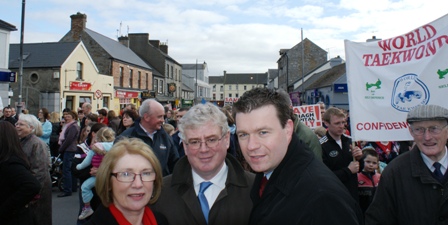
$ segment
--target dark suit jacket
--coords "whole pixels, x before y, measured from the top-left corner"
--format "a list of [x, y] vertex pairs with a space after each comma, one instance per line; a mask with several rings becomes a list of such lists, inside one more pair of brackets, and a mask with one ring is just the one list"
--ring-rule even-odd
[[0, 172], [2, 185], [0, 185], [0, 223], [4, 225], [33, 224], [33, 216], [30, 207], [26, 206], [28, 204], [32, 201], [34, 196], [39, 193], [41, 186], [39, 182], [32, 174], [25, 164], [23, 160], [15, 156], [12, 156], [8, 159], [0, 163]]
[[[150, 207], [166, 216], [170, 224], [176, 225], [187, 224], [191, 225], [194, 224], [207, 225], [201, 210], [200, 204], [195, 192], [193, 185], [192, 170], [187, 158], [188, 157], [184, 157], [179, 160], [174, 169], [173, 174], [164, 178], [162, 192], [158, 201]], [[228, 174], [226, 182], [226, 188], [221, 191], [209, 212], [209, 225], [247, 224], [252, 206], [249, 194], [254, 178], [254, 174], [244, 171], [237, 160], [232, 156], [228, 154], [225, 161], [228, 167]]]
[[363, 224], [362, 212], [358, 205], [338, 178], [320, 161], [315, 158], [313, 153], [299, 141], [296, 135], [292, 135], [292, 139], [285, 156], [281, 162], [275, 169], [265, 187], [262, 198], [259, 197], [259, 189], [263, 173], [257, 174], [251, 193], [251, 197], [254, 205], [252, 211], [249, 224], [264, 225], [280, 224], [325, 225], [352, 225]]

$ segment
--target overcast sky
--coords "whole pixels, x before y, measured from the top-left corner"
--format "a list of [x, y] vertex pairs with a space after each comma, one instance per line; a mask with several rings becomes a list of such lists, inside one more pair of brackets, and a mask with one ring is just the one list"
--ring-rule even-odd
[[[126, 35], [130, 33], [149, 33], [151, 39], [155, 39], [168, 43], [170, 56], [180, 63], [207, 62], [211, 76], [222, 75], [224, 70], [230, 73], [261, 73], [276, 67], [280, 49], [293, 47], [301, 41], [301, 28], [303, 28], [303, 38], [307, 38], [328, 52], [330, 58], [340, 55], [345, 60], [344, 39], [361, 42], [374, 36], [384, 39], [404, 34], [418, 27], [431, 22], [447, 13], [448, 0], [377, 0], [373, 1], [359, 0], [150, 0], [26, 0], [25, 38], [25, 43], [48, 42], [58, 42], [70, 29], [70, 15], [80, 12], [87, 14], [87, 28], [116, 40], [118, 35]], [[11, 43], [20, 43], [20, 33], [22, 0], [0, 0], [0, 19], [16, 26], [18, 30], [11, 33]]]

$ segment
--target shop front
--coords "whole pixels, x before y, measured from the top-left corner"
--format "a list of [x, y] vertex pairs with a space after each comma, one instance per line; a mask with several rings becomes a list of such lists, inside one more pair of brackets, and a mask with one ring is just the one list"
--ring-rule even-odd
[[90, 82], [76, 81], [70, 81], [69, 83], [68, 90], [63, 91], [62, 109], [68, 108], [76, 111], [81, 108], [84, 103], [90, 103], [92, 106], [92, 111], [94, 112], [99, 109], [104, 108], [111, 108], [112, 92], [104, 88], [101, 90], [95, 85]]
[[115, 105], [119, 107], [118, 109], [114, 109], [118, 112], [122, 111], [121, 110], [121, 109], [125, 108], [127, 104], [135, 104], [138, 108], [140, 105], [140, 100], [139, 102], [140, 94], [142, 92], [137, 91], [121, 90], [116, 90], [115, 93], [115, 98], [117, 102], [118, 100], [118, 104]]
[[194, 102], [192, 101], [194, 100], [188, 100], [182, 99], [182, 107], [192, 107]]

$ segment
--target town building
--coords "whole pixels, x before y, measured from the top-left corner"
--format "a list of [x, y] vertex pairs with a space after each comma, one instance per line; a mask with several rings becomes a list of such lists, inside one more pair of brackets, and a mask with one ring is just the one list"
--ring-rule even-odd
[[341, 63], [343, 64], [336, 65], [329, 69], [324, 71], [320, 72], [320, 77], [315, 81], [306, 87], [305, 91], [306, 101], [307, 104], [314, 104], [320, 101], [324, 102], [326, 106], [333, 106], [344, 109], [349, 109], [348, 92], [346, 72], [346, 63]]
[[194, 102], [197, 103], [204, 101], [211, 101], [211, 87], [209, 83], [209, 72], [207, 63], [204, 61], [203, 63], [187, 64], [182, 64], [182, 70], [184, 76], [189, 80], [182, 80], [188, 87], [192, 87], [195, 93], [194, 98]]
[[119, 41], [127, 47], [128, 47], [133, 51], [149, 65], [153, 68], [153, 71], [157, 71], [157, 73], [153, 73], [154, 77], [154, 82], [153, 89], [155, 92], [155, 98], [164, 105], [168, 105], [172, 108], [180, 107], [182, 95], [182, 65], [168, 54], [168, 44], [161, 42], [158, 40], [149, 40], [149, 33], [132, 33], [125, 37], [120, 37]]
[[[143, 91], [153, 91], [153, 69], [135, 53], [130, 49], [117, 41], [86, 28], [87, 18], [87, 14], [78, 13], [71, 16], [71, 28], [66, 35], [65, 34], [59, 42], [71, 42], [82, 41], [86, 47], [98, 69], [99, 73], [105, 75], [113, 77], [112, 87], [114, 88], [114, 94], [109, 100], [114, 102], [113, 106], [115, 111], [119, 111], [124, 108], [127, 104], [132, 103], [138, 106], [140, 105], [141, 96]], [[84, 102], [93, 102], [93, 98], [80, 99]]]
[[[92, 103], [94, 111], [104, 107], [113, 108], [113, 80], [111, 76], [100, 74], [85, 45], [81, 42], [60, 42], [38, 43], [29, 43], [23, 44], [23, 57], [22, 100], [24, 103], [23, 109], [28, 109], [30, 113], [37, 115], [39, 108], [46, 108], [51, 112], [61, 112], [65, 107], [75, 111], [85, 102]], [[18, 72], [20, 67], [20, 44], [10, 44], [9, 67], [13, 72]], [[18, 83], [12, 83], [11, 87], [14, 93], [13, 102], [17, 102], [20, 91]]]
[[320, 65], [324, 64], [327, 60], [327, 52], [311, 41], [307, 37], [305, 39], [290, 49], [280, 49], [279, 53], [280, 57], [277, 62], [278, 66], [278, 87], [283, 89], [289, 92], [293, 92], [293, 87], [292, 85], [302, 79], [307, 74], [314, 69]]
[[12, 91], [10, 88], [10, 82], [16, 82], [16, 74], [11, 72], [8, 68], [9, 63], [10, 41], [10, 32], [17, 30], [15, 26], [4, 21], [0, 19], [0, 112], [6, 106], [11, 105], [10, 97], [12, 96]]
[[224, 75], [216, 77], [210, 77], [210, 84], [212, 87], [212, 98], [211, 102], [215, 102], [219, 106], [233, 105], [234, 102], [238, 101], [239, 97], [247, 91], [253, 89], [257, 87], [266, 87], [268, 82], [268, 73], [228, 73], [224, 70]]

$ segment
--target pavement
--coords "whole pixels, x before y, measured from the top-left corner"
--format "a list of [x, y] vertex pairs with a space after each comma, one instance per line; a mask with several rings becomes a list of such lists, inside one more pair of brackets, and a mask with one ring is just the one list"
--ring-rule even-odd
[[52, 193], [52, 217], [53, 225], [74, 225], [77, 223], [77, 219], [79, 210], [79, 190], [75, 194], [75, 192], [70, 196], [59, 198], [56, 196], [61, 193], [58, 188], [54, 187]]

